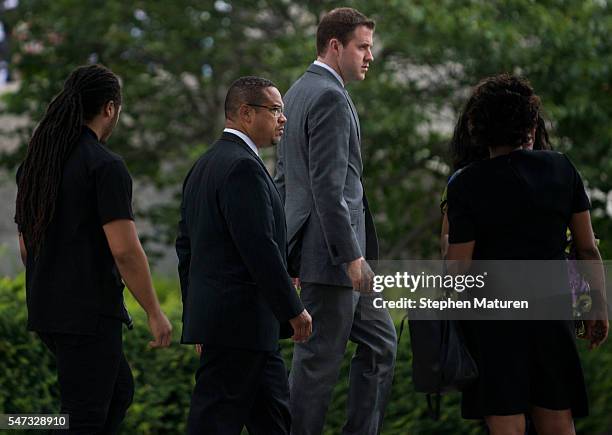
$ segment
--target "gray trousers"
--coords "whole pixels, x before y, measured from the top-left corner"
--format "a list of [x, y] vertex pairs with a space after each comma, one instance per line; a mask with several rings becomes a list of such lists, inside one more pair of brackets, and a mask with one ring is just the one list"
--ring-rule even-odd
[[396, 352], [396, 331], [388, 311], [374, 308], [372, 304], [373, 295], [364, 295], [345, 287], [308, 283], [302, 283], [301, 300], [313, 319], [313, 332], [307, 343], [295, 344], [291, 371], [289, 377], [292, 424], [291, 434], [296, 435], [318, 435], [322, 433], [332, 391], [337, 380], [348, 340], [358, 344], [351, 362], [347, 407], [347, 421], [341, 433], [348, 434], [373, 435], [380, 433], [386, 405], [390, 396]]

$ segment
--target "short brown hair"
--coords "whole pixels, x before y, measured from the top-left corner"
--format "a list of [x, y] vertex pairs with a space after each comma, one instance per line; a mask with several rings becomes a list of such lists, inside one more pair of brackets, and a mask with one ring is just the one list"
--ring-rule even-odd
[[373, 30], [375, 26], [375, 22], [364, 15], [360, 12], [352, 8], [344, 7], [334, 9], [324, 15], [321, 20], [317, 28], [317, 55], [324, 55], [329, 41], [334, 38], [339, 40], [343, 46], [347, 44], [354, 30], [361, 25]]

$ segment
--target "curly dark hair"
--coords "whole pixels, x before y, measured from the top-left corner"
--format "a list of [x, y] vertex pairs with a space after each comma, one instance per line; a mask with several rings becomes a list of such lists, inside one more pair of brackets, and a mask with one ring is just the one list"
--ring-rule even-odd
[[551, 149], [545, 121], [540, 112], [540, 100], [527, 80], [519, 77], [507, 74], [502, 74], [486, 78], [477, 85], [463, 108], [455, 127], [453, 137], [449, 146], [453, 167], [455, 171], [475, 161], [486, 159], [489, 155], [488, 149], [503, 145], [520, 146], [527, 143], [532, 129], [536, 127], [533, 148], [537, 150], [544, 150]]

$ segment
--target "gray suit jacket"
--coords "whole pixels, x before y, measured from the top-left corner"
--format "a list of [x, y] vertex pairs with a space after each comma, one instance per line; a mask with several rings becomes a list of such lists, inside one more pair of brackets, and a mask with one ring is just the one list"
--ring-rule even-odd
[[284, 203], [287, 222], [290, 270], [304, 282], [309, 282], [352, 287], [346, 272], [346, 263], [362, 256], [370, 260], [378, 259], [378, 243], [375, 229], [361, 180], [363, 168], [360, 145], [360, 127], [357, 112], [348, 94], [336, 78], [324, 68], [312, 64], [303, 76], [296, 81], [286, 94], [284, 99], [287, 121], [284, 134], [277, 149], [278, 154], [275, 181]]

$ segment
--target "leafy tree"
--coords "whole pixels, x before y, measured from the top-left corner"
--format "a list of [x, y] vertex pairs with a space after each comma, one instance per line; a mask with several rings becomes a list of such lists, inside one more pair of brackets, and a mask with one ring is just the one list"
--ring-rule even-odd
[[[63, 80], [74, 66], [94, 61], [107, 65], [124, 79], [124, 109], [121, 123], [109, 145], [123, 156], [137, 179], [136, 208], [150, 219], [153, 229], [147, 233], [153, 242], [169, 243], [174, 238], [181, 181], [197, 156], [218, 136], [223, 124], [223, 98], [228, 85], [238, 76], [252, 74], [272, 78], [284, 92], [315, 57], [314, 33], [320, 12], [342, 5], [354, 6], [377, 20], [375, 61], [366, 82], [349, 85], [362, 122], [366, 184], [376, 216], [384, 258], [425, 258], [437, 256], [439, 221], [438, 202], [449, 172], [446, 148], [454, 122], [469, 89], [483, 77], [500, 72], [516, 72], [528, 77], [542, 98], [556, 148], [569, 154], [593, 190], [594, 222], [604, 253], [612, 252], [612, 225], [606, 208], [611, 190], [612, 99], [610, 89], [612, 65], [610, 32], [612, 17], [607, 0], [519, 0], [491, 1], [477, 0], [403, 1], [397, 0], [311, 1], [303, 4], [294, 0], [175, 1], [171, 2], [107, 0], [104, 5], [90, 0], [21, 0], [19, 8], [6, 17], [13, 32], [13, 64], [20, 70], [21, 88], [5, 98], [8, 112], [25, 116], [32, 122], [18, 131], [23, 145], [51, 97], [59, 91]], [[25, 146], [3, 156], [2, 163], [13, 168], [25, 153]], [[138, 195], [145, 185], [157, 190], [154, 201]], [[272, 169], [274, 156], [271, 150], [264, 153]]]

